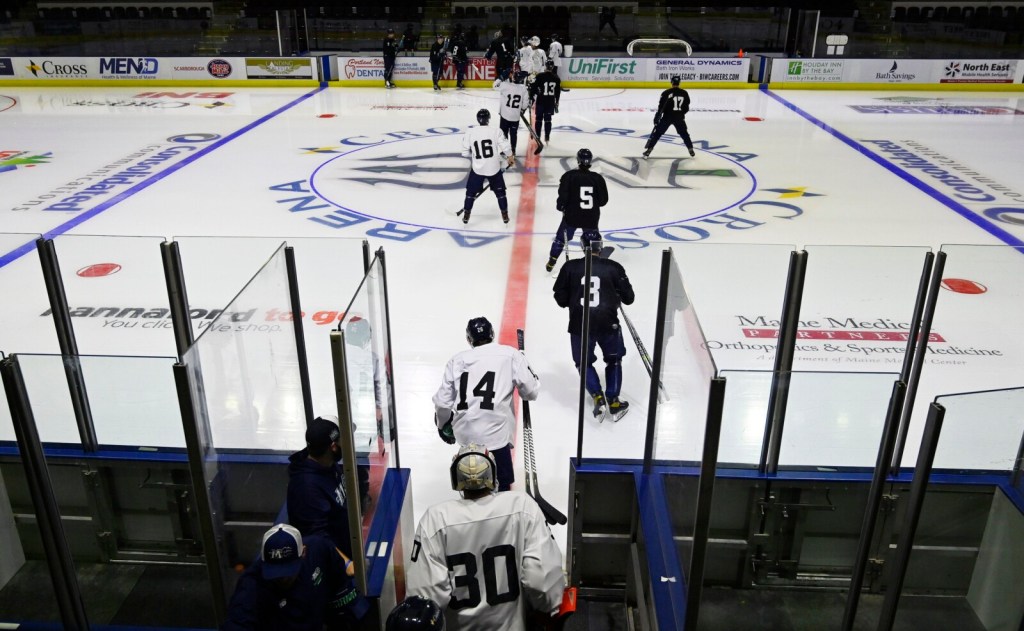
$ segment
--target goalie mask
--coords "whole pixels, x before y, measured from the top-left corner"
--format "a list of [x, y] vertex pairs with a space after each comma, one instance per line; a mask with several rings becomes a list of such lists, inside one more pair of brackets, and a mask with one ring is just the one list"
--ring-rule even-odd
[[450, 470], [451, 486], [454, 491], [465, 491], [486, 490], [493, 491], [497, 488], [496, 473], [496, 464], [487, 449], [481, 445], [471, 444], [461, 448], [453, 460]]

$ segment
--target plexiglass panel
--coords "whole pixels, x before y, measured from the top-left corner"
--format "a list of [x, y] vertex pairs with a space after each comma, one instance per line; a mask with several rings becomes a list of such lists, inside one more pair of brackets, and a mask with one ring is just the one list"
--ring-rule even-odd
[[83, 354], [170, 356], [176, 352], [160, 249], [163, 237], [61, 235], [53, 239], [79, 352]]
[[933, 466], [937, 469], [1011, 471], [1018, 456], [1018, 451], [1024, 438], [1024, 387], [1009, 389], [937, 396], [936, 401], [947, 409]]
[[664, 311], [660, 314], [665, 330], [662, 348], [655, 351], [662, 354], [661, 385], [657, 386], [660, 400], [657, 410], [654, 457], [659, 460], [700, 461], [708, 406], [710, 381], [718, 374], [715, 362], [707, 348], [707, 344], [696, 309], [686, 291], [681, 273], [669, 249], [668, 270], [668, 290]]
[[[1019, 248], [1000, 246], [943, 245], [941, 250], [947, 255], [932, 328], [902, 462], [904, 467], [913, 467], [927, 412], [927, 402], [947, 393], [1013, 388], [1024, 386], [1024, 336], [1019, 335], [1011, 314], [1024, 313], [1024, 256]], [[990, 427], [994, 434], [1004, 433], [997, 427]]]
[[283, 245], [203, 332], [186, 354], [184, 361], [201, 388], [211, 445], [216, 449], [267, 450], [299, 450], [304, 444], [305, 423]]
[[903, 365], [918, 288], [928, 247], [807, 246], [808, 261], [799, 321], [797, 343], [793, 365], [794, 370], [820, 370], [879, 372], [898, 372]]
[[[314, 414], [334, 414], [335, 400], [329, 340], [329, 334], [342, 319], [347, 301], [363, 276], [362, 239], [288, 238], [287, 245], [294, 248], [298, 280], [303, 312], [303, 324], [311, 386]], [[189, 297], [194, 335], [199, 336], [216, 317], [218, 312], [281, 244], [281, 238], [177, 237]], [[219, 273], [209, 274], [210, 269], [217, 269]]]

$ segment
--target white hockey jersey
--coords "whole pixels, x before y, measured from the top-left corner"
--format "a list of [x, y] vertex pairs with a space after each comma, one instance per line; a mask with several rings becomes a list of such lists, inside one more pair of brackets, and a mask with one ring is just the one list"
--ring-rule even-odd
[[463, 140], [463, 156], [470, 158], [473, 172], [485, 176], [495, 175], [501, 168], [504, 161], [503, 157], [512, 155], [511, 146], [498, 127], [478, 126], [469, 129], [465, 134]]
[[553, 39], [549, 46], [548, 53], [548, 58], [554, 61], [556, 68], [561, 66], [561, 59], [563, 52], [563, 47], [561, 43]]
[[529, 93], [526, 84], [518, 84], [511, 81], [500, 81], [495, 84], [495, 89], [499, 90], [500, 100], [499, 114], [503, 120], [512, 122], [519, 121], [522, 114], [529, 110]]
[[519, 50], [519, 66], [521, 70], [530, 74], [534, 75], [544, 70], [547, 57], [545, 53], [542, 49], [526, 45]]
[[506, 491], [474, 500], [458, 499], [429, 507], [419, 522], [408, 569], [408, 593], [435, 600], [445, 611], [447, 630], [525, 631], [528, 610], [553, 613], [558, 609], [566, 585], [561, 565], [561, 553], [536, 502], [522, 491]]
[[540, 389], [540, 381], [530, 367], [524, 354], [512, 347], [495, 343], [490, 343], [471, 348], [456, 355], [447, 363], [441, 385], [433, 398], [438, 426], [442, 428], [454, 410], [453, 430], [457, 441], [460, 445], [479, 444], [491, 450], [501, 449], [514, 441], [515, 421], [513, 411], [513, 389], [518, 389], [520, 396], [527, 401], [535, 401]]

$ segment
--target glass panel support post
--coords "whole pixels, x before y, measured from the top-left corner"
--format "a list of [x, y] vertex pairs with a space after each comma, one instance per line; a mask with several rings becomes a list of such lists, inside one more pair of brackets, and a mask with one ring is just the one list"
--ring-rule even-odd
[[305, 341], [303, 315], [301, 304], [294, 248], [287, 245], [284, 249], [290, 305], [296, 346], [296, 351], [304, 413], [307, 426], [312, 423], [314, 416], [311, 386]]
[[19, 451], [26, 476], [26, 481], [35, 510], [41, 541], [64, 628], [88, 630], [89, 626], [72, 556], [68, 545], [37, 428], [31, 408], [23, 376], [16, 356], [0, 360], [0, 373], [9, 405]]
[[205, 474], [205, 464], [209, 442], [201, 440], [199, 427], [195, 411], [197, 408], [193, 399], [188, 366], [177, 362], [173, 367], [173, 371], [187, 450], [188, 463], [204, 558], [211, 587], [211, 595], [215, 618], [219, 627], [227, 621], [227, 601], [230, 596], [221, 563], [221, 558], [227, 558], [222, 545], [222, 541], [214, 522], [214, 516]]
[[911, 319], [904, 359], [900, 374], [900, 381], [907, 383], [910, 378], [917, 339], [928, 293], [928, 288], [935, 257], [934, 252], [927, 252], [919, 283], [914, 309]]
[[806, 274], [808, 255], [806, 251], [793, 251], [791, 255], [784, 303], [780, 321], [780, 327], [771, 388], [769, 396], [759, 467], [759, 473], [773, 475], [777, 473], [785, 417], [788, 400], [803, 291]]
[[931, 403], [911, 486], [908, 509], [900, 533], [894, 561], [891, 567], [886, 591], [878, 621], [877, 631], [891, 631], [895, 620], [904, 580], [912, 551], [913, 543], [926, 495], [928, 484], [946, 410], [940, 403]]
[[347, 503], [347, 509], [352, 557], [355, 573], [354, 578], [360, 593], [367, 594], [367, 583], [366, 560], [363, 536], [357, 461], [354, 435], [352, 430], [353, 418], [351, 406], [350, 386], [347, 367], [345, 339], [344, 331], [331, 331], [330, 341], [333, 364], [335, 389], [340, 432], [339, 441], [342, 457], [342, 465]]
[[665, 328], [666, 324], [664, 315], [667, 309], [670, 271], [673, 262], [671, 249], [664, 249], [662, 254], [657, 311], [655, 326], [654, 353], [651, 370], [651, 382], [645, 440], [643, 463], [643, 470], [646, 475], [651, 472], [655, 448], [658, 401], [659, 387], [664, 359]]
[[[372, 258], [370, 252], [370, 247], [368, 241], [364, 239], [362, 242], [362, 247], [363, 269], [364, 275], [370, 271], [370, 267], [372, 262]], [[380, 251], [384, 250], [380, 247]]]
[[713, 377], [709, 384], [709, 399], [696, 506], [690, 567], [687, 576], [687, 602], [685, 612], [685, 631], [697, 631], [710, 526], [715, 477], [718, 457], [726, 383], [726, 379], [722, 377]]
[[98, 443], [81, 366], [78, 349], [54, 244], [51, 239], [40, 238], [36, 242], [52, 315], [61, 353], [64, 357], [64, 367], [73, 409], [83, 449], [87, 452], [96, 452]]
[[388, 393], [389, 418], [391, 423], [390, 436], [393, 446], [395, 468], [401, 468], [400, 460], [399, 441], [397, 427], [397, 405], [395, 397], [394, 367], [389, 302], [389, 295], [387, 277], [387, 268], [384, 248], [380, 247], [377, 252], [380, 268], [383, 293], [384, 318], [386, 331], [387, 355], [384, 359], [387, 363], [385, 369], [389, 386]]
[[[585, 421], [586, 387], [586, 379], [589, 363], [589, 352], [590, 342], [589, 337], [591, 296], [592, 286], [592, 254], [584, 247], [584, 283], [583, 308], [580, 342], [581, 346], [579, 355], [580, 359], [578, 366], [579, 376], [578, 421], [577, 456], [577, 467], [582, 464]], [[569, 304], [570, 311], [573, 305]]]
[[[1024, 433], [1022, 433], [1021, 442], [1020, 442], [1011, 477], [1012, 486], [1019, 489], [1021, 488], [1022, 470], [1024, 466]], [[1024, 624], [1024, 620], [1022, 620], [1022, 624]]]
[[914, 404], [926, 355], [928, 339], [930, 335], [947, 255], [941, 251], [936, 254], [927, 297], [925, 303], [921, 320], [920, 330], [917, 336], [912, 368], [907, 381], [907, 393], [900, 421], [899, 431], [891, 465], [891, 474], [895, 476], [899, 473], [908, 430], [914, 408]]
[[855, 620], [865, 573], [867, 568], [873, 537], [895, 443], [903, 404], [906, 394], [906, 384], [901, 380], [897, 380], [894, 384], [889, 404], [865, 509], [862, 518], [862, 525], [841, 627], [841, 631], [852, 631]]
[[179, 247], [177, 242], [162, 242], [161, 247], [161, 253], [170, 309], [173, 331], [179, 363], [188, 349], [194, 341], [185, 282]]

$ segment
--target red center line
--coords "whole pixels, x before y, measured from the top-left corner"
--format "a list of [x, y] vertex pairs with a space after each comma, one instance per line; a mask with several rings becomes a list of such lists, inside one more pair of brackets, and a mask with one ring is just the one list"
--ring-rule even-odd
[[[531, 138], [526, 148], [526, 157], [523, 169], [519, 203], [516, 215], [516, 229], [510, 258], [499, 343], [517, 347], [517, 329], [525, 328], [530, 270], [530, 265], [538, 173], [539, 157], [533, 153], [535, 145]], [[513, 408], [518, 419], [518, 394], [515, 394]], [[516, 455], [513, 447], [513, 460]]]

